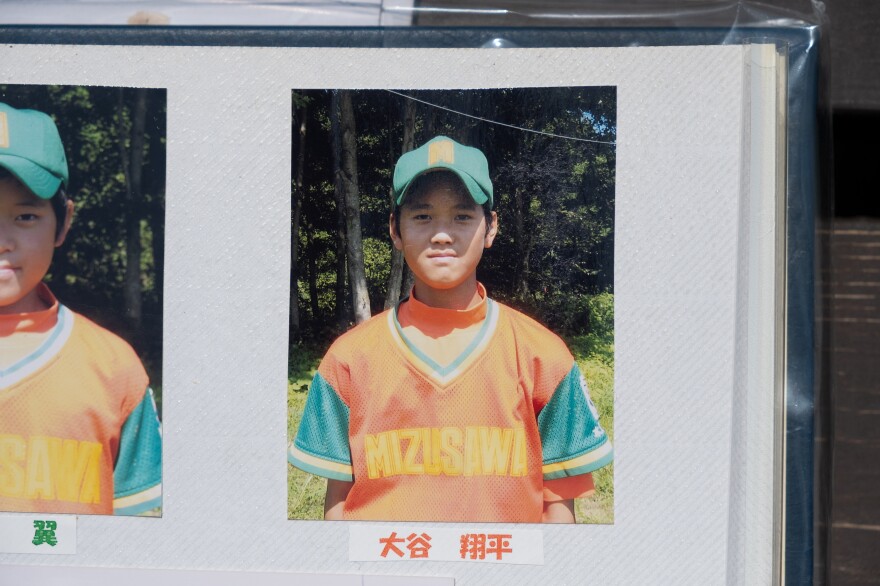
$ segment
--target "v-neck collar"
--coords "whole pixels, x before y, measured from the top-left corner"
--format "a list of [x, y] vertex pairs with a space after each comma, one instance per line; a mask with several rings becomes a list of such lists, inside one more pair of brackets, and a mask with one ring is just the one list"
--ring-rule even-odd
[[[408, 361], [420, 372], [437, 385], [443, 387], [447, 386], [469, 368], [484, 352], [497, 328], [499, 309], [496, 303], [484, 295], [486, 290], [481, 287], [482, 301], [476, 306], [463, 311], [435, 309], [408, 298], [404, 300], [388, 314], [388, 327], [397, 346]], [[414, 314], [421, 323], [427, 320], [452, 320], [454, 326], [462, 327], [478, 323], [482, 318], [482, 323], [476, 335], [458, 355], [448, 365], [441, 365], [422, 352], [405, 334], [398, 318], [398, 311], [404, 302], [413, 303]], [[448, 322], [443, 323], [448, 327]]]
[[[0, 389], [8, 388], [39, 370], [55, 357], [67, 341], [73, 328], [73, 314], [65, 306], [61, 305], [46, 286], [39, 294], [50, 304], [49, 309], [0, 317], [0, 323], [5, 331], [9, 331], [11, 336], [21, 332], [49, 331], [47, 336], [37, 348], [8, 367], [0, 369]], [[49, 326], [53, 319], [54, 325]]]

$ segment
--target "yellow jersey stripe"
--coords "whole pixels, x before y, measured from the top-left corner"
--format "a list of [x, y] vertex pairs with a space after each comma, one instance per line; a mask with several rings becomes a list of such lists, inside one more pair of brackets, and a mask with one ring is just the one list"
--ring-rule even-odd
[[293, 444], [291, 444], [288, 451], [290, 456], [304, 463], [319, 469], [322, 469], [348, 475], [353, 475], [352, 465], [347, 464], [338, 463], [318, 458], [300, 450]]
[[132, 495], [113, 499], [113, 505], [114, 509], [120, 509], [138, 505], [162, 496], [162, 486], [160, 484], [146, 490]]
[[612, 451], [612, 444], [607, 441], [596, 449], [573, 459], [550, 464], [546, 464], [542, 466], [542, 473], [545, 475], [555, 472], [587, 466], [608, 456]]

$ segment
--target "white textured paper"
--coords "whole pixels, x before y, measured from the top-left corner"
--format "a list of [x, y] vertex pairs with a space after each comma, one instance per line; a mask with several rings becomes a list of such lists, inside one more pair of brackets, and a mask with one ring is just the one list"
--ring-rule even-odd
[[525, 528], [527, 524], [514, 529], [499, 530], [490, 526], [464, 526], [454, 529], [406, 524], [392, 524], [384, 525], [372, 523], [368, 524], [351, 524], [349, 535], [349, 560], [354, 561], [434, 561], [509, 564], [544, 565], [543, 531]]
[[[772, 482], [771, 465], [753, 467], [744, 454], [742, 417], [773, 417], [753, 405], [744, 413], [737, 402], [746, 359], [737, 349], [748, 328], [740, 328], [748, 241], [739, 238], [744, 190], [745, 50], [737, 47], [458, 50], [169, 47], [17, 46], [0, 46], [0, 83], [89, 84], [168, 87], [168, 152], [164, 356], [164, 516], [160, 519], [80, 517], [78, 555], [52, 562], [92, 566], [454, 576], [459, 585], [604, 584], [741, 584], [745, 552], [728, 544], [749, 542], [750, 586], [770, 581], [773, 537], [764, 522], [750, 528], [750, 520], [771, 514], [770, 492], [758, 490]], [[545, 566], [419, 562], [349, 562], [347, 523], [286, 520], [286, 394], [290, 208], [291, 88], [466, 88], [611, 84], [618, 88], [615, 265], [615, 524], [603, 526], [547, 526], [544, 530]], [[42, 564], [46, 558], [0, 554], [0, 563]], [[518, 528], [499, 523], [499, 532]]]
[[235, 570], [160, 570], [142, 569], [136, 570], [112, 568], [69, 567], [62, 570], [53, 567], [20, 566], [3, 566], [0, 575], [0, 585], [82, 586], [157, 586], [227, 586], [289, 586], [293, 584], [305, 584], [309, 586], [454, 586], [454, 579], [447, 577], [426, 577], [324, 573], [320, 574], [299, 574], [272, 572], [246, 572]]
[[31, 514], [15, 515], [8, 514], [0, 516], [0, 554], [72, 555], [77, 552], [76, 543], [76, 517], [68, 515], [51, 515]]

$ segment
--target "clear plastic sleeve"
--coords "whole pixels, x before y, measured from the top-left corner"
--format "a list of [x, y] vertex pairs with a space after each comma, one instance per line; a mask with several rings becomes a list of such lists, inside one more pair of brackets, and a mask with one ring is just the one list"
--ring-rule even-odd
[[[830, 446], [828, 367], [819, 350], [829, 334], [822, 326], [827, 296], [821, 270], [828, 262], [822, 228], [830, 216], [830, 155], [822, 146], [828, 135], [828, 41], [824, 5], [816, 0], [792, 0], [780, 6], [743, 1], [661, 2], [561, 1], [546, 3], [513, 0], [473, 3], [456, 0], [366, 0], [350, 2], [128, 2], [111, 6], [101, 2], [24, 2], [0, 0], [4, 15], [0, 38], [4, 45], [218, 47], [414, 49], [483, 49], [488, 50], [597, 47], [607, 48], [754, 45], [774, 46], [779, 62], [777, 124], [778, 245], [774, 274], [779, 289], [772, 318], [776, 413], [773, 425], [774, 478], [767, 490], [774, 491], [775, 563], [772, 584], [825, 584]], [[730, 567], [728, 584], [747, 584], [742, 568]], [[749, 535], [730, 535], [728, 548], [745, 548]], [[0, 65], [0, 85], [15, 82]], [[738, 424], [733, 423], [730, 442], [736, 452]], [[732, 505], [735, 510], [748, 507], [742, 502]], [[751, 211], [744, 203], [745, 219]]]

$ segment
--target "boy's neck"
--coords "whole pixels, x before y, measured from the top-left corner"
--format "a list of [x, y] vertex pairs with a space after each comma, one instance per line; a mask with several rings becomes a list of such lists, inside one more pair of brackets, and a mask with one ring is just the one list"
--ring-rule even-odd
[[40, 304], [33, 309], [11, 313], [0, 312], [0, 340], [10, 337], [14, 337], [19, 340], [24, 339], [14, 334], [33, 335], [43, 335], [53, 329], [57, 322], [59, 304], [47, 287], [41, 284], [36, 290], [40, 298]]
[[39, 284], [22, 298], [11, 305], [0, 307], [0, 315], [16, 315], [39, 312], [52, 307], [54, 299], [46, 286], [43, 283]]
[[413, 293], [416, 299], [425, 305], [440, 309], [467, 310], [477, 305], [482, 301], [475, 278], [450, 289], [435, 289], [417, 280], [414, 284]]

